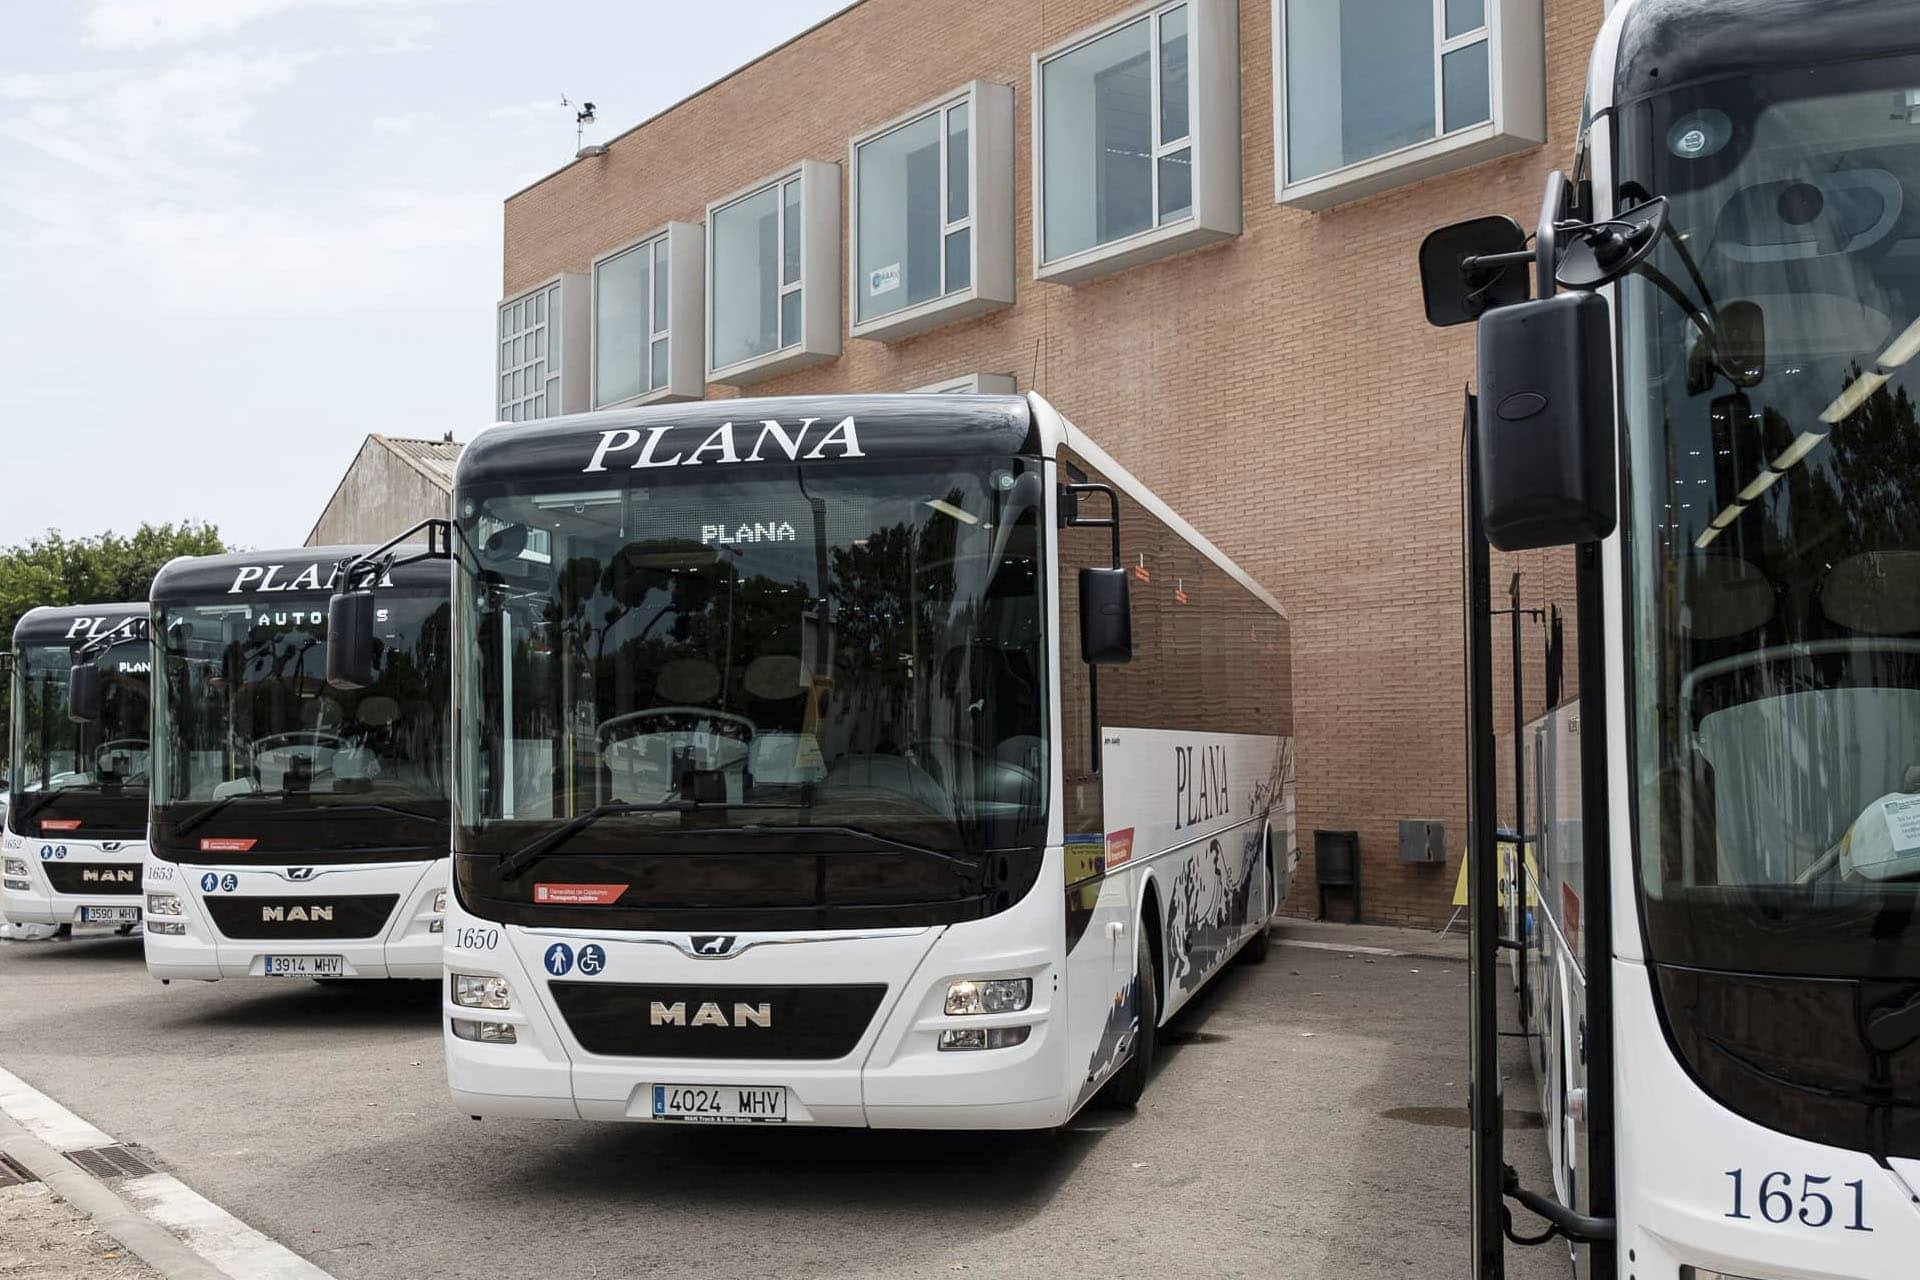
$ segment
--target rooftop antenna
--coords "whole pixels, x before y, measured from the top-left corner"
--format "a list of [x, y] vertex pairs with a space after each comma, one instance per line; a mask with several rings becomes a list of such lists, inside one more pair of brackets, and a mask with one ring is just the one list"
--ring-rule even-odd
[[[584, 143], [584, 129], [586, 124], [596, 122], [596, 108], [593, 102], [587, 101], [582, 103], [576, 111], [576, 158], [584, 158], [590, 156], [604, 155], [606, 151], [604, 144], [595, 144], [589, 145]], [[561, 106], [571, 108], [574, 104], [563, 94]]]

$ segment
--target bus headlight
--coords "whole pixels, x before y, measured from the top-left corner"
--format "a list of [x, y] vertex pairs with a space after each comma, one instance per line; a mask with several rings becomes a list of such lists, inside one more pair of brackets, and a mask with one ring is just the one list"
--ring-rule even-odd
[[161, 921], [149, 919], [145, 922], [146, 933], [167, 936], [183, 936], [186, 932], [186, 926], [184, 921]]
[[441, 889], [434, 894], [431, 906], [431, 912], [435, 914], [445, 914], [447, 899], [447, 890]]
[[147, 916], [179, 917], [184, 913], [179, 895], [169, 893], [148, 893], [145, 898]]
[[1025, 1043], [1029, 1037], [1031, 1028], [1026, 1025], [1017, 1027], [952, 1029], [943, 1031], [937, 1046], [940, 1051], [980, 1050], [1012, 1047]]
[[1032, 982], [1030, 978], [1011, 979], [961, 980], [950, 985], [945, 997], [944, 1008], [947, 1015], [956, 1016], [1018, 1012], [1027, 1009], [1031, 1004]]
[[26, 877], [30, 874], [30, 868], [26, 861], [8, 856], [4, 861], [4, 871], [7, 876]]
[[517, 1043], [517, 1034], [514, 1026], [510, 1023], [452, 1018], [450, 1024], [454, 1035], [460, 1039], [478, 1043], [489, 1043], [512, 1044]]
[[510, 987], [506, 978], [495, 976], [482, 976], [454, 973], [450, 975], [453, 986], [453, 1000], [456, 1005], [469, 1008], [503, 1010], [511, 1007]]
[[1, 882], [6, 889], [21, 892], [27, 892], [31, 890], [31, 882], [27, 880], [19, 880], [8, 878]]

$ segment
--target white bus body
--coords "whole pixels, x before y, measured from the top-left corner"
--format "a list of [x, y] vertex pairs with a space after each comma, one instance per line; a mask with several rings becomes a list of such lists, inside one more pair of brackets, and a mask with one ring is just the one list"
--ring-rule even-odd
[[[35, 608], [22, 617], [14, 632], [12, 783], [0, 847], [0, 915], [12, 924], [64, 930], [76, 925], [109, 924], [129, 931], [140, 919], [139, 873], [144, 851], [149, 667], [144, 603]], [[77, 724], [68, 717], [68, 669], [81, 660], [100, 666], [103, 704], [98, 723]], [[29, 938], [43, 931], [21, 930]]]
[[438, 980], [447, 899], [446, 698], [447, 569], [437, 560], [393, 571], [377, 632], [386, 663], [367, 687], [345, 691], [326, 683], [325, 617], [340, 564], [367, 549], [322, 547], [175, 560], [156, 577], [153, 594], [159, 686], [155, 739], [158, 744], [151, 847], [145, 862], [145, 960], [150, 975], [165, 980], [258, 977]]
[[[1542, 1243], [1539, 1215], [1558, 1226], [1576, 1274], [1594, 1280], [1905, 1280], [1920, 1255], [1920, 823], [1920, 629], [1913, 530], [1920, 525], [1920, 478], [1913, 451], [1920, 290], [1910, 196], [1920, 196], [1920, 6], [1906, 0], [1809, 5], [1763, 0], [1622, 0], [1611, 7], [1594, 53], [1572, 182], [1540, 224], [1563, 248], [1623, 228], [1664, 198], [1664, 227], [1602, 282], [1616, 385], [1601, 391], [1608, 412], [1558, 405], [1526, 429], [1574, 448], [1601, 432], [1617, 513], [1602, 531], [1510, 542], [1520, 604], [1552, 619], [1543, 701], [1530, 694], [1515, 748], [1531, 856], [1514, 860], [1524, 884], [1504, 912], [1529, 1059], [1544, 1116], [1554, 1186], [1516, 1189], [1504, 1245]], [[1490, 343], [1515, 341], [1512, 322], [1482, 333], [1475, 521], [1516, 510], [1524, 488], [1485, 462], [1518, 439], [1501, 423], [1529, 418]], [[1498, 1146], [1490, 1164], [1476, 1148], [1476, 1277], [1504, 1276]], [[1499, 1139], [1498, 1044], [1483, 1019], [1475, 1040], [1476, 1134]], [[1476, 778], [1476, 860], [1491, 854], [1490, 782]], [[1532, 496], [1569, 530], [1586, 517], [1542, 481]], [[1490, 922], [1475, 918], [1477, 983], [1491, 982]], [[1476, 674], [1476, 725], [1490, 725], [1491, 679]], [[1532, 638], [1506, 659], [1538, 672]], [[1527, 362], [1544, 369], [1560, 357], [1540, 347]]]
[[[1156, 1027], [1246, 946], [1259, 948], [1295, 867], [1286, 621], [1277, 603], [1039, 398], [906, 397], [745, 401], [600, 415], [490, 431], [468, 449], [454, 499], [471, 541], [518, 511], [566, 506], [543, 492], [586, 468], [599, 491], [656, 478], [631, 469], [639, 441], [653, 466], [689, 445], [735, 433], [732, 456], [814, 425], [785, 455], [827, 460], [800, 468], [800, 492], [827, 491], [847, 475], [895, 475], [903, 513], [931, 507], [915, 546], [952, 536], [952, 578], [965, 579], [971, 547], [1004, 549], [1016, 528], [1036, 536], [1025, 573], [1045, 600], [1032, 605], [1046, 701], [995, 746], [992, 757], [1031, 793], [994, 811], [1034, 822], [1034, 849], [979, 858], [904, 855], [897, 875], [947, 858], [1015, 885], [1004, 903], [928, 923], [933, 908], [873, 874], [865, 887], [841, 892], [827, 883], [872, 835], [835, 837], [816, 860], [821, 885], [794, 921], [850, 912], [848, 927], [753, 927], [766, 918], [748, 907], [595, 918], [651, 891], [648, 912], [669, 899], [669, 860], [628, 863], [611, 816], [590, 851], [556, 847], [528, 870], [524, 887], [493, 874], [513, 842], [490, 847], [469, 816], [456, 821], [456, 896], [447, 921], [446, 1054], [454, 1103], [474, 1116], [805, 1123], [870, 1127], [1029, 1128], [1059, 1125], [1137, 1058], [1142, 1080]], [[850, 584], [855, 554], [885, 539], [847, 534], [849, 500], [825, 499], [817, 521], [842, 559], [817, 615], [839, 620], [838, 650], [805, 696], [821, 700], [797, 735], [768, 710], [755, 728], [734, 728], [733, 712], [700, 711], [703, 742], [635, 748], [680, 761], [741, 733], [740, 773], [693, 784], [738, 803], [765, 780], [808, 769], [823, 794], [854, 769], [870, 788], [926, 797], [944, 760], [954, 781], [982, 758], [941, 747], [856, 751], [854, 626], [861, 607], [895, 617]], [[1098, 771], [1071, 584], [1079, 567], [1111, 568], [1110, 530], [1091, 524], [1060, 527], [1063, 500], [1097, 521], [1105, 494], [1063, 495], [1068, 480], [1113, 487], [1135, 624], [1134, 667], [1098, 667]], [[959, 678], [962, 714], [1013, 718], [1018, 688], [993, 709], [981, 669], [1026, 671], [1018, 653], [969, 633], [955, 643], [976, 657], [936, 666], [934, 628], [900, 622], [892, 641], [929, 685]], [[456, 639], [456, 734], [464, 745], [496, 734], [480, 647], [495, 630], [516, 638], [521, 622], [505, 614]], [[716, 842], [697, 899], [784, 857], [744, 822]], [[645, 489], [649, 526], [621, 525], [623, 538], [698, 537], [699, 502], [672, 509], [665, 486]], [[955, 474], [1006, 465], [979, 489], [940, 479], [944, 450], [971, 430], [1000, 430], [1007, 456], [959, 459]], [[795, 664], [765, 646], [753, 659], [726, 651], [764, 706], [788, 697]], [[492, 772], [512, 767], [524, 792], [529, 769], [471, 761], [458, 767], [457, 805], [483, 808]], [[725, 521], [780, 513], [771, 482], [715, 498]], [[715, 681], [665, 662], [654, 697], [686, 705]], [[1215, 709], [1223, 729], [1264, 715], [1269, 733], [1210, 732], [1193, 724], [1235, 684], [1251, 711]], [[873, 472], [817, 449], [822, 431], [835, 423]], [[1149, 671], [1190, 661], [1188, 686], [1146, 688]], [[553, 467], [506, 497], [488, 477]], [[562, 529], [541, 551], [558, 564], [601, 542], [564, 546]], [[1232, 625], [1206, 643], [1175, 611]], [[517, 738], [545, 770], [567, 750]], [[1019, 629], [990, 619], [996, 570], [972, 627]], [[683, 576], [644, 598], [650, 608], [690, 590]], [[456, 607], [465, 615], [480, 600], [456, 578]], [[606, 725], [661, 713], [607, 708]], [[803, 639], [800, 654], [811, 663], [828, 642]], [[898, 924], [869, 902], [902, 901]], [[581, 914], [548, 922], [541, 902]], [[1144, 942], [1152, 991], [1137, 988]], [[783, 841], [808, 838], [776, 814]], [[570, 812], [542, 797], [542, 814]]]

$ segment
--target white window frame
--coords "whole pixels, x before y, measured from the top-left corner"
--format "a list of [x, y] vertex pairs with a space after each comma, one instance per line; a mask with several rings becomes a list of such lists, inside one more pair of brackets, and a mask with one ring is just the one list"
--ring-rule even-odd
[[[704, 394], [704, 228], [693, 223], [671, 222], [642, 237], [611, 249], [593, 258], [589, 274], [592, 281], [590, 355], [590, 403], [595, 410], [663, 402], [698, 399]], [[647, 310], [648, 336], [648, 380], [650, 384], [652, 344], [664, 337], [668, 342], [668, 366], [666, 383], [627, 398], [602, 401], [599, 395], [599, 334], [601, 266], [629, 253], [644, 251], [653, 256], [656, 246], [665, 244], [668, 275], [667, 326], [664, 330], [652, 329], [657, 282], [656, 258], [649, 261]]]
[[[496, 368], [492, 386], [495, 416], [498, 421], [524, 421], [586, 411], [590, 402], [590, 278], [584, 273], [562, 272], [502, 299], [496, 306], [495, 335]], [[536, 393], [524, 389], [516, 396], [503, 389], [502, 382], [518, 373], [523, 378], [532, 365], [530, 360], [510, 365], [506, 349], [511, 337], [502, 333], [507, 310], [546, 293], [542, 385], [548, 400], [543, 413], [513, 416], [513, 407], [530, 403]], [[530, 330], [523, 329], [516, 337], [529, 335]], [[545, 384], [557, 383], [550, 392]]]
[[[902, 340], [933, 328], [1006, 307], [1014, 301], [1013, 228], [1013, 92], [1010, 87], [976, 80], [849, 140], [849, 218], [848, 311], [851, 336], [889, 342]], [[942, 219], [940, 261], [945, 286], [945, 237], [964, 228], [969, 231], [970, 285], [865, 321], [858, 320], [861, 277], [859, 237], [860, 149], [894, 132], [937, 114], [941, 124], [940, 206]], [[968, 148], [969, 207], [967, 216], [948, 222], [948, 136], [945, 112], [964, 103], [969, 109]]]
[[976, 372], [945, 379], [911, 389], [909, 394], [979, 394], [1002, 395], [1016, 394], [1017, 389], [1015, 375], [1002, 373], [982, 373]]
[[1444, 55], [1485, 40], [1488, 53], [1490, 119], [1299, 181], [1288, 181], [1286, 47], [1286, 6], [1291, 3], [1329, 4], [1340, 0], [1271, 0], [1275, 203], [1313, 210], [1328, 208], [1541, 145], [1546, 138], [1544, 38], [1542, 0], [1484, 0], [1483, 26], [1450, 38], [1445, 36], [1445, 0], [1432, 0], [1434, 48], [1434, 123], [1437, 131], [1444, 125]]
[[[1032, 227], [1034, 278], [1076, 285], [1242, 233], [1238, 28], [1238, 0], [1151, 0], [1032, 55]], [[1045, 259], [1045, 109], [1044, 72], [1046, 64], [1150, 15], [1153, 22], [1150, 44], [1151, 196], [1157, 224], [1140, 232], [1049, 261]], [[1170, 144], [1160, 141], [1160, 68], [1158, 28], [1160, 14], [1183, 5], [1187, 10], [1188, 76], [1188, 133]], [[1191, 148], [1192, 202], [1188, 216], [1158, 223], [1159, 159], [1184, 148]]]
[[[706, 211], [709, 251], [705, 254], [704, 381], [739, 387], [838, 358], [841, 352], [840, 297], [840, 169], [836, 163], [806, 160], [708, 204]], [[783, 309], [778, 301], [797, 290], [802, 293], [800, 340], [720, 368], [712, 364], [717, 239], [712, 234], [715, 213], [771, 189], [784, 196], [783, 186], [794, 179], [800, 182], [800, 272], [796, 282], [779, 281], [776, 302], [776, 318]], [[776, 271], [784, 263], [786, 230], [782, 202], [775, 247]]]

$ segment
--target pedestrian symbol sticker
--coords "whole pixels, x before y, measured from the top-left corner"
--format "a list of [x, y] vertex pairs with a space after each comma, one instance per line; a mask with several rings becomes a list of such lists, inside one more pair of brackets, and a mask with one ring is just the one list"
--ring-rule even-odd
[[599, 975], [604, 969], [606, 958], [603, 948], [597, 944], [588, 944], [579, 951], [578, 962], [580, 970], [584, 975]]
[[572, 949], [565, 943], [554, 943], [545, 953], [545, 968], [552, 976], [564, 976], [572, 969], [574, 960]]
[[219, 882], [218, 877], [212, 873], [207, 873], [201, 878], [200, 885], [203, 891], [209, 893], [213, 892], [217, 889]]
[[237, 876], [232, 873], [228, 873], [221, 879], [220, 886], [223, 891], [230, 892], [234, 891], [237, 886]]

